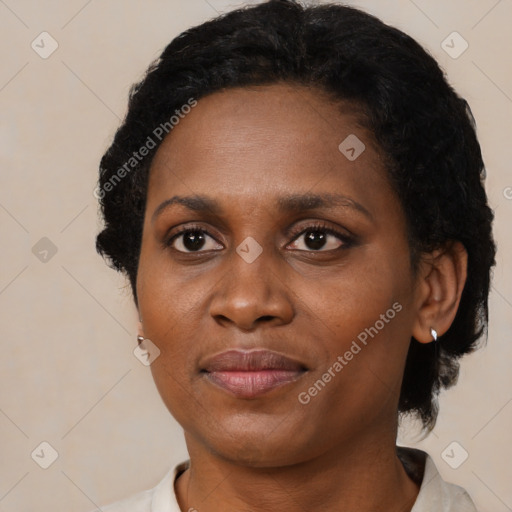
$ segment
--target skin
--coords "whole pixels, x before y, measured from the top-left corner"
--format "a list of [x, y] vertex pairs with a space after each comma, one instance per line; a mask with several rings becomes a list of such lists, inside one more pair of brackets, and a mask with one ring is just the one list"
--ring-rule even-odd
[[[386, 175], [381, 154], [370, 133], [359, 125], [356, 111], [348, 104], [334, 104], [318, 90], [287, 84], [235, 89], [206, 96], [172, 131], [157, 152], [151, 168], [137, 284], [140, 333], [159, 347], [161, 353], [151, 366], [155, 383], [168, 409], [183, 428], [192, 466], [175, 483], [181, 509], [208, 512], [231, 510], [265, 511], [279, 509], [294, 512], [309, 510], [338, 511], [342, 502], [344, 512], [405, 511], [411, 510], [419, 489], [406, 473], [396, 454], [397, 407], [404, 366], [411, 335], [424, 344], [432, 341], [431, 326], [443, 335], [454, 319], [466, 277], [467, 254], [459, 242], [423, 256], [417, 275], [411, 271], [404, 213]], [[301, 362], [309, 369], [299, 379], [253, 399], [238, 399], [209, 382], [199, 370], [206, 357], [233, 348], [269, 348]], [[298, 394], [308, 390], [366, 328], [372, 326], [397, 302], [403, 307], [308, 404], [299, 403]], [[346, 206], [286, 212], [278, 209], [277, 199], [288, 194], [318, 194], [340, 192], [363, 206], [371, 216]], [[197, 212], [176, 204], [152, 218], [160, 203], [176, 195], [185, 196], [205, 195], [219, 202], [223, 212]], [[352, 244], [327, 233], [324, 247], [308, 245], [305, 231], [318, 222], [353, 238]], [[187, 226], [206, 230], [203, 247], [193, 252], [182, 235], [169, 242], [178, 229]], [[355, 134], [367, 147], [355, 161], [349, 161], [337, 147], [350, 134]], [[257, 241], [263, 252], [250, 264], [235, 251], [248, 236]]]

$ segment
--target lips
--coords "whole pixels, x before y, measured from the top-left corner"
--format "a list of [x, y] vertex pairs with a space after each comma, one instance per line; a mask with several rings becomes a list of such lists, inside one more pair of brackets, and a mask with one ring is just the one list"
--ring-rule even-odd
[[308, 370], [303, 364], [276, 352], [267, 350], [253, 350], [249, 351], [237, 350], [228, 350], [206, 360], [201, 369], [207, 380], [238, 398], [255, 398], [277, 388], [297, 380]]

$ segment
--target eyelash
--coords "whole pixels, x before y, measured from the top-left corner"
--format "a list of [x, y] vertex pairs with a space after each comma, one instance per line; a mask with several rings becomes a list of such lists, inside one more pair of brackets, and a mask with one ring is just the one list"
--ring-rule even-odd
[[[334, 236], [342, 241], [343, 245], [335, 249], [324, 251], [315, 251], [313, 250], [301, 252], [330, 252], [350, 248], [355, 242], [354, 238], [344, 233], [338, 231], [328, 226], [321, 222], [316, 222], [304, 228], [302, 227], [295, 230], [289, 235], [293, 237], [292, 241], [295, 241], [299, 236], [311, 231], [320, 231]], [[181, 228], [164, 242], [164, 247], [171, 247], [174, 242], [179, 236], [189, 232], [199, 232], [207, 235], [215, 239], [207, 230], [198, 225], [186, 225]], [[184, 254], [198, 254], [205, 251], [193, 251], [189, 252], [177, 251]]]

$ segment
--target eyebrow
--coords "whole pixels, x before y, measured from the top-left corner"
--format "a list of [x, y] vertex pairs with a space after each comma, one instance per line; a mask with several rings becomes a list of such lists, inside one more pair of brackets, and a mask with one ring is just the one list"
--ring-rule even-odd
[[[373, 215], [362, 205], [349, 197], [335, 193], [325, 193], [323, 194], [292, 194], [284, 196], [278, 198], [277, 203], [278, 210], [281, 212], [298, 212], [316, 209], [333, 209], [337, 207], [348, 207], [363, 214], [372, 221]], [[203, 195], [181, 196], [175, 195], [161, 203], [155, 210], [151, 219], [151, 223], [155, 222], [156, 218], [173, 205], [178, 204], [183, 206], [192, 211], [202, 213], [206, 212], [217, 215], [221, 215], [225, 212], [218, 202], [214, 199]]]

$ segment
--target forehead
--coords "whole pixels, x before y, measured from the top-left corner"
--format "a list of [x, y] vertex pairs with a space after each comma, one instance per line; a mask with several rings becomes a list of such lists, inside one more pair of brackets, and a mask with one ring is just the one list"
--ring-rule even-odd
[[[247, 194], [252, 202], [256, 191], [260, 200], [272, 198], [281, 193], [316, 191], [331, 192], [349, 192], [363, 198], [388, 188], [387, 178], [378, 147], [375, 143], [372, 134], [361, 125], [359, 109], [348, 102], [332, 102], [324, 92], [317, 89], [287, 84], [230, 89], [212, 94], [199, 100], [197, 106], [183, 116], [162, 143], [154, 158], [150, 173], [148, 201], [157, 200], [176, 193], [210, 193], [230, 195], [240, 198]], [[355, 159], [347, 158], [347, 139], [359, 154]]]
[[[361, 113], [357, 106], [349, 102], [341, 102], [335, 103], [320, 89], [281, 83], [263, 86], [253, 86], [249, 88], [233, 88], [214, 93], [200, 99], [197, 106], [179, 120], [160, 147], [157, 156], [167, 153], [179, 158], [192, 143], [196, 151], [186, 155], [187, 160], [193, 160], [194, 156], [201, 156], [201, 151], [208, 151], [209, 155], [223, 152], [232, 148], [233, 144], [238, 144], [239, 149], [261, 148], [261, 142], [270, 139], [282, 142], [307, 144], [308, 148], [319, 148], [333, 142], [336, 150], [338, 138], [348, 131], [357, 129], [361, 132], [365, 131], [360, 124]], [[273, 150], [277, 149], [278, 144], [274, 144]], [[370, 139], [368, 132], [364, 137]]]

